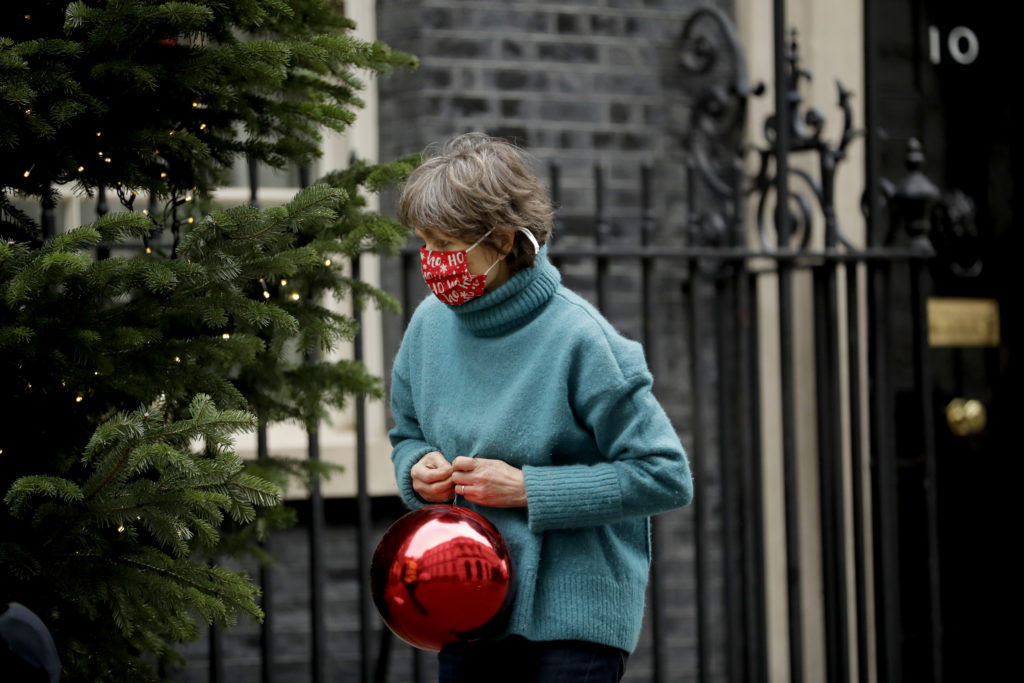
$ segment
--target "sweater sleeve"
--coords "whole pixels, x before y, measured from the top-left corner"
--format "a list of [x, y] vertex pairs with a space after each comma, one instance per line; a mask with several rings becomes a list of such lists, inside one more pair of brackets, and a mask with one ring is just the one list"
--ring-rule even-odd
[[391, 407], [395, 425], [389, 432], [389, 438], [393, 448], [391, 456], [395, 470], [395, 474], [400, 496], [408, 507], [415, 509], [427, 504], [414, 490], [410, 469], [427, 453], [436, 449], [425, 441], [416, 413], [410, 384], [403, 370], [405, 356], [400, 352], [396, 358], [392, 376]]
[[617, 522], [626, 518], [648, 516], [689, 504], [693, 494], [692, 478], [686, 454], [669, 419], [652, 393], [652, 378], [645, 365], [624, 376], [618, 366], [610, 373], [608, 368], [589, 367], [583, 376], [610, 378], [597, 381], [603, 385], [581, 394], [575, 411], [591, 431], [604, 460], [595, 464], [536, 466], [524, 467], [530, 528], [535, 531], [592, 526]]

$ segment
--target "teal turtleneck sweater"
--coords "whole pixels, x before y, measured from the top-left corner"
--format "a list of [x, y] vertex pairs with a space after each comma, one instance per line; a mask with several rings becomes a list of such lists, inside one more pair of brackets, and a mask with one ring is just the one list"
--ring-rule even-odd
[[687, 504], [692, 499], [692, 481], [687, 459], [674, 428], [651, 392], [652, 380], [640, 345], [619, 335], [591, 304], [561, 285], [560, 274], [541, 249], [534, 267], [518, 272], [499, 288], [460, 306], [448, 306], [430, 295], [415, 311], [394, 363], [391, 402], [395, 425], [390, 433], [396, 477], [402, 498], [413, 510], [426, 504], [413, 490], [410, 469], [426, 453], [437, 449], [450, 461], [460, 455], [501, 459], [523, 470], [528, 503], [526, 508], [486, 508], [466, 503], [495, 523], [511, 549], [517, 581], [515, 601], [504, 634], [517, 634], [535, 641], [570, 639], [590, 641], [633, 651], [641, 629], [650, 556], [649, 516]]

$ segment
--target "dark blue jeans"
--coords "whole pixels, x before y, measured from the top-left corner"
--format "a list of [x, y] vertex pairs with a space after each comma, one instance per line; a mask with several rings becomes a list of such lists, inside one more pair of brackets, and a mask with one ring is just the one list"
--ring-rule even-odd
[[583, 641], [557, 641], [533, 642], [517, 636], [506, 639], [448, 646], [438, 654], [440, 683], [619, 683], [624, 673], [629, 653], [612, 647]]

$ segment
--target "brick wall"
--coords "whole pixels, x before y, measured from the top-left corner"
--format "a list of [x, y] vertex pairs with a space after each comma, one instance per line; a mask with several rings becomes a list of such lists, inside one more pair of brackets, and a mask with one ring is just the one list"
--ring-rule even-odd
[[[416, 54], [422, 62], [418, 71], [392, 74], [380, 79], [380, 122], [382, 159], [420, 150], [427, 144], [467, 130], [482, 130], [516, 140], [545, 164], [554, 160], [563, 166], [561, 208], [572, 214], [593, 210], [592, 169], [597, 161], [609, 165], [609, 208], [625, 217], [638, 205], [637, 170], [641, 163], [654, 164], [665, 189], [682, 187], [681, 135], [685, 132], [688, 96], [679, 84], [677, 42], [682, 24], [698, 0], [566, 0], [558, 2], [475, 0], [379, 0], [378, 5], [378, 34], [385, 43]], [[660, 192], [659, 214], [670, 221], [682, 215], [680, 192]], [[627, 233], [626, 226], [615, 225], [616, 231]]]

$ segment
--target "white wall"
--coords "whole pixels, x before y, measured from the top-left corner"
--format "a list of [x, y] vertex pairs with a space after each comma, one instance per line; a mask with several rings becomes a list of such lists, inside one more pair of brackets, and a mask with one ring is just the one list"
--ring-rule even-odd
[[[812, 302], [809, 273], [797, 272], [793, 280], [796, 441], [797, 453], [804, 681], [825, 680], [824, 617], [819, 512], [815, 392]], [[767, 577], [769, 671], [771, 681], [789, 681], [788, 611], [782, 449], [778, 278], [764, 275], [759, 285], [762, 397], [765, 557]], [[864, 126], [862, 4], [833, 0], [789, 0], [786, 5], [787, 34], [795, 27], [803, 67], [812, 71], [813, 81], [801, 81], [802, 109], [809, 107], [820, 109], [827, 119], [822, 137], [834, 145], [840, 140], [843, 122], [836, 86], [837, 80], [854, 93], [854, 127]], [[736, 0], [736, 14], [741, 43], [745, 49], [751, 82], [763, 81], [768, 87], [767, 93], [751, 102], [748, 121], [748, 142], [765, 147], [764, 119], [774, 111], [774, 76], [773, 3], [756, 0]], [[864, 244], [864, 223], [858, 207], [864, 180], [864, 143], [860, 139], [848, 148], [848, 158], [839, 165], [836, 187], [836, 211], [841, 230], [856, 246]], [[846, 548], [853, 680], [856, 680], [856, 632], [853, 600], [852, 527], [848, 527]], [[790, 165], [819, 176], [816, 154], [790, 155]], [[819, 211], [812, 229], [811, 249], [823, 248], [823, 218]], [[843, 424], [845, 480], [849, 489], [851, 461], [847, 424]], [[865, 481], [870, 481], [864, 453], [856, 459]], [[845, 491], [846, 519], [851, 519], [852, 493]], [[806, 189], [792, 182], [792, 192]], [[842, 377], [844, 397], [849, 377]], [[846, 296], [840, 281], [840, 302]], [[860, 367], [868, 367], [864, 356]], [[845, 350], [841, 362], [846, 366]], [[865, 329], [863, 310], [861, 328]]]

